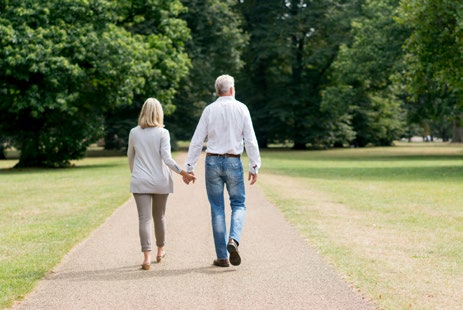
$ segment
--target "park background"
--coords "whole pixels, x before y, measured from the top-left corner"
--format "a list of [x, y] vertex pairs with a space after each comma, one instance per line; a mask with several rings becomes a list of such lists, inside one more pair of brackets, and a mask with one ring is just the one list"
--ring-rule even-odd
[[[445, 300], [452, 306], [457, 304], [462, 274], [461, 212], [462, 150], [462, 100], [463, 4], [458, 1], [417, 0], [413, 1], [377, 0], [331, 1], [161, 1], [14, 1], [0, 0], [0, 154], [4, 159], [1, 172], [2, 196], [0, 207], [2, 215], [2, 304], [7, 305], [27, 292], [73, 244], [85, 236], [127, 198], [124, 185], [111, 191], [111, 185], [98, 185], [97, 176], [110, 176], [113, 168], [121, 168], [106, 181], [127, 180], [124, 159], [107, 158], [78, 160], [95, 153], [97, 143], [99, 154], [124, 154], [129, 130], [134, 126], [141, 106], [147, 97], [157, 97], [163, 104], [174, 147], [181, 150], [182, 141], [188, 141], [203, 108], [215, 98], [213, 83], [218, 74], [228, 73], [236, 78], [237, 98], [249, 106], [269, 176], [274, 173], [306, 180], [301, 193], [322, 193], [335, 198], [350, 211], [333, 223], [333, 227], [349, 227], [354, 218], [378, 219], [377, 212], [387, 213], [387, 224], [394, 223], [395, 236], [415, 236], [403, 255], [428, 262], [427, 273], [412, 266], [405, 271], [398, 272], [401, 242], [384, 245], [391, 231], [385, 230], [365, 242], [370, 249], [375, 248], [380, 253], [373, 258], [348, 255], [354, 245], [339, 245], [335, 229], [316, 229], [327, 217], [310, 208], [317, 195], [300, 195], [301, 202], [287, 194], [276, 195], [270, 188], [282, 185], [262, 182], [275, 202], [326, 257], [339, 248], [338, 257], [350, 257], [350, 262], [377, 261], [384, 254], [392, 269], [380, 264], [370, 269], [361, 263], [355, 271], [343, 269], [343, 259], [331, 258], [346, 277], [384, 308], [406, 307], [424, 302], [423, 308], [435, 308]], [[21, 237], [17, 230], [32, 218], [30, 234], [58, 224], [44, 222], [58, 211], [45, 204], [46, 198], [59, 200], [60, 174], [72, 189], [92, 180], [95, 191], [72, 202], [66, 197], [69, 213], [63, 211], [63, 225], [75, 225], [79, 234], [67, 236], [40, 235], [39, 241]], [[47, 254], [53, 239], [64, 243], [49, 266], [23, 271], [27, 264], [20, 259], [22, 242], [34, 244]], [[75, 211], [80, 208], [99, 215], [94, 222], [79, 222]], [[78, 177], [83, 183], [73, 184], [66, 173], [86, 172]], [[407, 275], [386, 280], [379, 272], [381, 266], [391, 274]], [[430, 287], [421, 288], [411, 279], [419, 274]], [[396, 141], [410, 141], [417, 136], [423, 141], [411, 147]], [[94, 209], [90, 201], [106, 190], [109, 196], [99, 198]], [[38, 177], [26, 199], [20, 194]], [[383, 293], [395, 286], [405, 286], [402, 290]], [[352, 228], [351, 232], [365, 236], [365, 231]], [[10, 283], [19, 281], [16, 289]], [[72, 169], [81, 166], [93, 169]]]

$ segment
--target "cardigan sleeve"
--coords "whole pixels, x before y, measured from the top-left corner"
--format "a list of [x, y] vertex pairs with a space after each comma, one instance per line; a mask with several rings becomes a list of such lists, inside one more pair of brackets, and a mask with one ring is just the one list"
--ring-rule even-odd
[[132, 132], [133, 134], [133, 128], [130, 132], [128, 141], [127, 158], [128, 156], [129, 165], [131, 173], [133, 172], [133, 170], [135, 151], [134, 146]]
[[160, 146], [161, 157], [165, 164], [173, 171], [179, 174], [181, 173], [182, 169], [175, 161], [172, 157], [171, 152], [170, 135], [168, 130], [163, 128], [161, 138], [161, 148]]

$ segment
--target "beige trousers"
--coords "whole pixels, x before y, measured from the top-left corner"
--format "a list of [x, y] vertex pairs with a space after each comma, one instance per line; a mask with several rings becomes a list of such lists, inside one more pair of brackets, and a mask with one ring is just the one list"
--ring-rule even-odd
[[136, 203], [138, 212], [139, 224], [139, 232], [141, 248], [142, 252], [148, 251], [152, 251], [152, 223], [154, 218], [154, 229], [156, 241], [156, 245], [159, 247], [163, 247], [165, 243], [165, 234], [166, 230], [165, 213], [168, 194], [137, 194], [133, 193]]

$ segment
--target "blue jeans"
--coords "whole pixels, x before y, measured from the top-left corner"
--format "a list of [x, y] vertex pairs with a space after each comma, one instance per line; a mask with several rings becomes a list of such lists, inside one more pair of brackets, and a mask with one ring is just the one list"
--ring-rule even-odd
[[[240, 158], [210, 156], [206, 156], [206, 189], [211, 208], [211, 217], [214, 241], [217, 257], [219, 259], [228, 259], [227, 243], [229, 238], [234, 238], [239, 244], [246, 211], [245, 200], [245, 190], [243, 168]], [[227, 231], [224, 206], [224, 186], [226, 186], [229, 195], [231, 211], [230, 234], [231, 235], [227, 236]]]

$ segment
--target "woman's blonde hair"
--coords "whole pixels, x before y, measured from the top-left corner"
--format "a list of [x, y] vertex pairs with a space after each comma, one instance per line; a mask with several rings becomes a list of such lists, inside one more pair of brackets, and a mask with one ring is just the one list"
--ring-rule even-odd
[[141, 128], [154, 127], [164, 127], [163, 119], [164, 117], [162, 106], [158, 100], [154, 98], [148, 98], [144, 103], [141, 110], [140, 115], [138, 119], [138, 124]]

